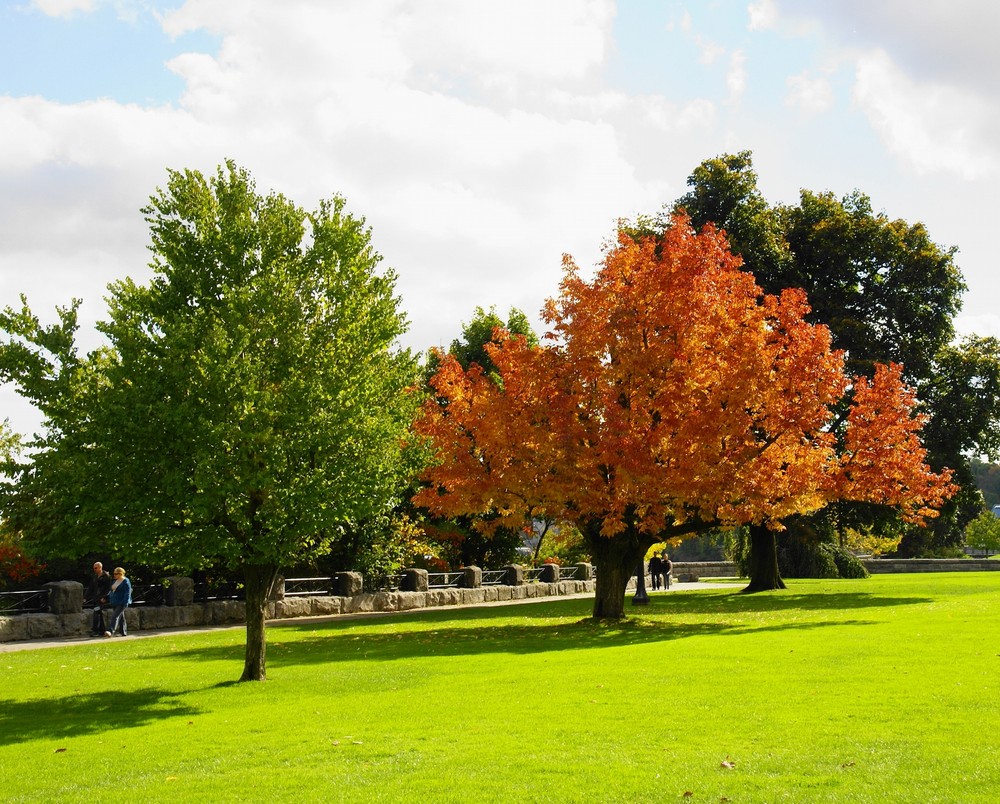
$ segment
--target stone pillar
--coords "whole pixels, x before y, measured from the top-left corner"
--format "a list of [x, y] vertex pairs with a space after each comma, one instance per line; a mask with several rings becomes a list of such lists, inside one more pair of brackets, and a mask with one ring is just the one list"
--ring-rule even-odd
[[401, 590], [409, 592], [427, 592], [429, 587], [428, 578], [428, 571], [424, 569], [413, 568], [403, 570], [403, 578]]
[[557, 583], [559, 580], [559, 564], [545, 562], [542, 567], [542, 571], [540, 575], [540, 581], [544, 583]]
[[277, 575], [268, 595], [268, 602], [274, 602], [284, 600], [285, 594], [285, 580], [283, 575]]
[[462, 587], [471, 589], [480, 588], [482, 585], [482, 569], [475, 566], [468, 566], [463, 568], [463, 578]]
[[594, 579], [593, 570], [593, 564], [583, 562], [576, 565], [577, 567], [576, 580], [586, 581], [590, 581]]
[[192, 605], [194, 600], [194, 582], [192, 578], [180, 576], [171, 576], [163, 580], [166, 594], [166, 605], [175, 607]]
[[515, 564], [505, 567], [504, 584], [508, 586], [524, 586], [524, 571], [523, 566]]
[[338, 596], [347, 597], [353, 597], [362, 593], [363, 589], [363, 578], [361, 573], [355, 572], [342, 572], [335, 575], [335, 589]]
[[57, 581], [44, 584], [42, 588], [49, 592], [48, 603], [48, 611], [53, 614], [78, 614], [83, 610], [84, 588], [81, 583], [74, 581]]

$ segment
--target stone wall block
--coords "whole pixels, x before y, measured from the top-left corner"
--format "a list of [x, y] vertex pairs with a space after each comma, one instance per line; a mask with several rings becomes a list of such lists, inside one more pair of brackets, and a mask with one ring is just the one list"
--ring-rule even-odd
[[410, 568], [403, 571], [402, 591], [411, 592], [427, 592], [429, 587], [428, 570], [417, 568]]
[[83, 606], [84, 588], [81, 583], [74, 581], [56, 581], [44, 584], [42, 588], [49, 591], [48, 608], [50, 614], [69, 614], [81, 611]]
[[462, 587], [468, 589], [476, 589], [482, 587], [482, 569], [475, 566], [468, 566], [463, 568], [463, 574]]
[[398, 610], [402, 611], [419, 609], [427, 607], [427, 592], [401, 592], [397, 594]]
[[166, 599], [167, 605], [176, 607], [193, 605], [194, 599], [194, 582], [192, 578], [181, 576], [172, 576], [164, 579], [164, 584], [166, 592]]
[[363, 591], [363, 578], [361, 573], [353, 572], [337, 573], [334, 579], [335, 592], [340, 596], [347, 597], [354, 597], [360, 595]]
[[277, 619], [308, 616], [312, 614], [311, 598], [306, 597], [294, 598], [285, 598], [274, 603], [274, 613], [273, 617]]
[[0, 642], [3, 642], [28, 639], [28, 633], [27, 616], [21, 615], [22, 616], [0, 617]]
[[344, 598], [331, 596], [315, 596], [309, 598], [310, 604], [310, 614], [316, 616], [342, 614]]

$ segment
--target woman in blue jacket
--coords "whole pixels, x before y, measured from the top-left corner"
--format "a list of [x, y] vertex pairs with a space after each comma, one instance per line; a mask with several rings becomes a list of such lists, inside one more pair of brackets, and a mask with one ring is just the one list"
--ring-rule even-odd
[[116, 567], [113, 572], [113, 581], [107, 601], [113, 606], [113, 620], [112, 631], [103, 633], [105, 637], [110, 637], [120, 631], [122, 636], [127, 636], [127, 626], [125, 612], [132, 601], [131, 592], [131, 584], [122, 567]]

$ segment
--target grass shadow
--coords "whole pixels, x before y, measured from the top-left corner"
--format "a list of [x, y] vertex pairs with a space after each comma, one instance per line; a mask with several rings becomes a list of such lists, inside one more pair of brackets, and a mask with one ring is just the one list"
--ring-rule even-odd
[[0, 746], [36, 739], [69, 739], [83, 735], [144, 725], [157, 720], [199, 714], [201, 710], [181, 702], [177, 693], [153, 688], [131, 691], [105, 691], [54, 698], [27, 700], [0, 699]]
[[888, 596], [864, 592], [797, 593], [786, 590], [749, 594], [727, 590], [704, 590], [692, 594], [684, 593], [674, 593], [650, 596], [650, 609], [659, 613], [667, 611], [694, 614], [710, 614], [722, 612], [747, 613], [787, 612], [792, 610], [811, 611], [844, 611], [871, 608], [880, 608], [933, 603], [934, 599], [930, 597], [912, 597]]
[[[560, 651], [619, 648], [705, 636], [754, 632], [820, 629], [833, 626], [861, 626], [871, 622], [857, 619], [820, 622], [783, 622], [772, 624], [729, 622], [681, 622], [639, 617], [619, 622], [596, 622], [589, 618], [572, 621], [562, 620], [548, 624], [481, 624], [474, 628], [423, 621], [424, 628], [377, 632], [346, 629], [335, 621], [272, 629], [268, 642], [268, 662], [270, 666], [368, 661], [393, 661], [419, 659], [425, 657], [548, 653]], [[168, 657], [189, 660], [220, 660], [233, 658], [232, 646], [203, 646], [184, 650], [173, 650]]]

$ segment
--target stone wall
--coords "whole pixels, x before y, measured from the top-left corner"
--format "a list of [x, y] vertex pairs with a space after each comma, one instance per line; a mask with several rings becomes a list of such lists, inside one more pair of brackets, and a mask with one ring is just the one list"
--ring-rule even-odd
[[[593, 592], [595, 581], [591, 580], [570, 580], [551, 583], [531, 583], [518, 586], [489, 586], [474, 588], [431, 589], [423, 592], [399, 591], [385, 591], [347, 596], [322, 596], [288, 597], [267, 603], [267, 616], [269, 620], [370, 612], [397, 612], [443, 606], [474, 605], [486, 603], [572, 595]], [[246, 621], [244, 601], [231, 600], [171, 606], [140, 606], [127, 608], [126, 615], [129, 632], [165, 629], [238, 624]], [[42, 613], [0, 617], [0, 642], [89, 636], [91, 613], [90, 609], [62, 614]], [[110, 617], [110, 607], [105, 615]]]

